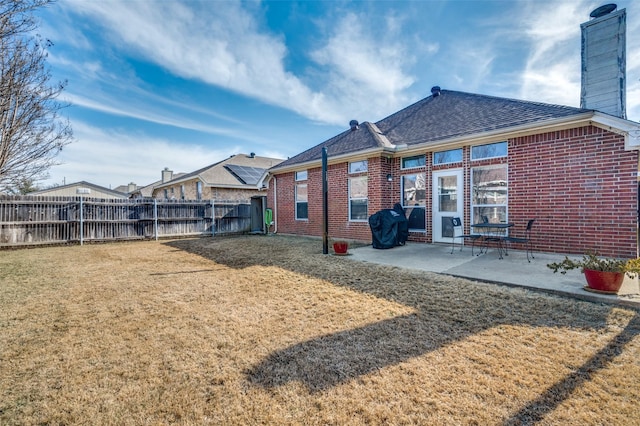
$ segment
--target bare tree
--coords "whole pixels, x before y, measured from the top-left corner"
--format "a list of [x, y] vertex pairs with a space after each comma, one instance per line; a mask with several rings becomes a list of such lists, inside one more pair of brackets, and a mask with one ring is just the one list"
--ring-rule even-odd
[[55, 85], [50, 84], [51, 74], [46, 66], [47, 50], [51, 44], [33, 33], [38, 25], [32, 13], [37, 9], [50, 4], [53, 0], [0, 0], [0, 191], [13, 192], [26, 181], [33, 181], [44, 178], [48, 169], [55, 164], [55, 157], [72, 139], [72, 131], [68, 120], [63, 120], [59, 113], [65, 105], [57, 101], [57, 97], [64, 89], [66, 82], [62, 82]]

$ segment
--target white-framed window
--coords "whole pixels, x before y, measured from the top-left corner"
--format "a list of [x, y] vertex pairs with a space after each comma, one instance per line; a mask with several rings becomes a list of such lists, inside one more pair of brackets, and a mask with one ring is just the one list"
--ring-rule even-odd
[[295, 214], [295, 220], [308, 220], [308, 187], [306, 183], [304, 184], [297, 184], [295, 187], [295, 205], [296, 209]]
[[366, 221], [368, 218], [368, 176], [361, 176], [359, 177], [355, 177], [348, 179], [349, 203], [349, 221]]
[[475, 167], [471, 169], [471, 217], [472, 223], [479, 223], [487, 220], [492, 223], [500, 223], [508, 221], [507, 213], [508, 199], [508, 183], [507, 179], [508, 173], [507, 165], [498, 165], [500, 166], [480, 167]]
[[401, 169], [407, 169], [420, 167], [424, 167], [426, 164], [426, 155], [416, 155], [418, 156], [405, 157], [401, 159]]
[[201, 200], [202, 198], [202, 183], [201, 181], [197, 181], [196, 184], [196, 198], [197, 200]]
[[359, 173], [368, 171], [368, 160], [362, 160], [360, 161], [350, 162], [349, 165], [349, 174]]
[[163, 191], [164, 198], [166, 201], [169, 197], [168, 196], [168, 189], [165, 188]]
[[308, 176], [308, 174], [307, 170], [303, 170], [305, 171], [299, 171], [295, 172], [295, 181], [302, 181], [307, 180]]
[[453, 149], [455, 150], [439, 151], [433, 153], [433, 164], [435, 165], [448, 164], [462, 162], [463, 158], [463, 149]]
[[402, 197], [402, 205], [409, 222], [409, 229], [417, 231], [426, 231], [425, 217], [426, 197], [426, 177], [425, 173], [418, 173], [403, 175], [401, 183]]
[[471, 146], [471, 160], [477, 160], [493, 158], [506, 157], [508, 145], [506, 141], [500, 142], [482, 145]]
[[185, 187], [183, 183], [180, 187], [180, 194], [181, 200], [184, 200], [185, 198]]

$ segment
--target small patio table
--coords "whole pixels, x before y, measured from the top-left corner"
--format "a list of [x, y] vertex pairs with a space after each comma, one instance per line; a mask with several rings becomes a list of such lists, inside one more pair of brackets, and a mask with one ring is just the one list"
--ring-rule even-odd
[[[481, 234], [484, 242], [484, 246], [485, 254], [488, 247], [488, 243], [495, 242], [498, 249], [499, 259], [503, 259], [502, 253], [503, 249], [502, 248], [503, 238], [507, 229], [515, 225], [512, 223], [479, 223], [471, 225], [471, 227]], [[480, 254], [483, 252], [481, 247]], [[506, 246], [505, 251], [506, 253]]]

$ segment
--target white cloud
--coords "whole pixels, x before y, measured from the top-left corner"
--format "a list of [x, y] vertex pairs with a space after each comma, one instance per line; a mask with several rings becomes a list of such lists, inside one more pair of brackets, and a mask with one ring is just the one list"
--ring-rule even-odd
[[[540, 4], [535, 1], [531, 3], [532, 8], [524, 10], [522, 21], [524, 25], [524, 31], [531, 45], [526, 67], [522, 79], [521, 96], [526, 99], [532, 99], [546, 102], [579, 107], [580, 103], [581, 77], [581, 33], [580, 24], [589, 20], [589, 13], [600, 4], [587, 1], [571, 1], [549, 3], [543, 13], [536, 13], [535, 8]], [[617, 9], [627, 9], [627, 28], [626, 32], [627, 48], [627, 118], [636, 121], [640, 120], [640, 47], [640, 22], [637, 18], [640, 9], [634, 1]]]
[[[387, 28], [388, 39], [381, 40], [358, 22], [367, 22], [367, 17], [349, 14], [331, 25], [332, 32], [325, 45], [317, 49], [312, 56], [324, 67], [331, 67], [330, 79], [324, 78], [326, 86], [311, 88], [303, 82], [304, 76], [297, 76], [286, 70], [285, 63], [288, 51], [282, 37], [259, 28], [258, 20], [238, 2], [197, 3], [161, 2], [101, 2], [69, 1], [70, 12], [89, 16], [106, 29], [106, 33], [114, 47], [144, 57], [184, 78], [198, 80], [242, 94], [269, 104], [285, 108], [316, 121], [340, 124], [354, 112], [370, 111], [372, 95], [378, 98], [376, 105], [383, 105], [386, 113], [401, 106], [406, 99], [402, 94], [415, 80], [404, 71], [414, 60], [399, 41], [393, 39], [390, 35], [398, 35], [402, 28], [397, 18], [387, 17], [381, 21]], [[437, 49], [437, 45], [429, 44], [428, 49]]]
[[[504, 15], [483, 24], [491, 30], [452, 44], [448, 42], [451, 33], [439, 39], [429, 36], [429, 25], [409, 35], [407, 31], [415, 21], [395, 14], [396, 8], [386, 15], [347, 12], [335, 18], [319, 17], [314, 20], [319, 29], [314, 35], [315, 46], [308, 53], [313, 61], [297, 76], [286, 68], [288, 49], [283, 35], [273, 33], [261, 26], [263, 9], [259, 5], [236, 2], [149, 2], [69, 0], [61, 3], [69, 15], [78, 14], [91, 19], [87, 24], [104, 28], [103, 35], [109, 40], [116, 57], [124, 53], [152, 62], [178, 76], [226, 89], [265, 103], [287, 109], [318, 122], [343, 125], [351, 118], [374, 120], [403, 107], [416, 98], [417, 74], [431, 84], [454, 85], [453, 89], [483, 92], [483, 87], [501, 87], [499, 95], [574, 106], [579, 104], [580, 76], [580, 23], [586, 20], [591, 4], [586, 1], [543, 2], [519, 2]], [[129, 98], [101, 95], [99, 102], [90, 103], [82, 91], [69, 88], [70, 95], [85, 106], [149, 121], [208, 132], [225, 134], [227, 126], [199, 125], [178, 116], [183, 108], [193, 108], [234, 124], [242, 124], [213, 110], [173, 100], [170, 94], [154, 94], [143, 89], [144, 85], [135, 75], [112, 75], [106, 54], [103, 62], [87, 61], [88, 66], [77, 66], [78, 71], [123, 92], [133, 90], [139, 102], [134, 106]], [[637, 44], [633, 49], [629, 36], [628, 65], [628, 111], [640, 111], [640, 101], [630, 96], [640, 90], [637, 74], [639, 57]], [[529, 53], [523, 69], [513, 63], [508, 72], [497, 68], [516, 51]], [[439, 57], [435, 63], [425, 59], [437, 53]], [[639, 33], [636, 24], [633, 31], [629, 24], [628, 34]], [[513, 51], [504, 53], [504, 44]], [[159, 108], [169, 106], [176, 101], [175, 108]], [[84, 38], [79, 45], [86, 46]]]
[[205, 124], [200, 121], [178, 118], [176, 114], [168, 115], [163, 112], [157, 113], [146, 108], [141, 108], [124, 101], [116, 100], [109, 97], [94, 93], [91, 98], [70, 93], [68, 93], [62, 98], [75, 106], [79, 106], [115, 115], [138, 119], [152, 123], [208, 133], [217, 135], [239, 137], [240, 135], [236, 128], [229, 128], [217, 127]]
[[493, 38], [481, 41], [477, 40], [460, 40], [453, 46], [451, 51], [448, 55], [448, 65], [453, 74], [447, 78], [452, 77], [456, 78], [459, 84], [465, 87], [466, 91], [476, 92], [481, 85], [494, 83], [491, 75], [496, 54]]
[[113, 130], [99, 129], [77, 121], [74, 125], [76, 141], [65, 148], [56, 160], [64, 163], [49, 170], [50, 177], [43, 185], [69, 183], [85, 180], [108, 188], [133, 182], [141, 186], [160, 179], [160, 171], [167, 166], [175, 172], [191, 172], [240, 152], [239, 146], [229, 145], [217, 150], [207, 146], [177, 144], [173, 141], [152, 138], [143, 135], [138, 136]]
[[[324, 46], [310, 54], [317, 63], [326, 68], [330, 78], [327, 90], [333, 99], [339, 100], [344, 109], [344, 104], [360, 113], [366, 110], [370, 112], [379, 113], [384, 112], [372, 110], [371, 99], [376, 99], [374, 103], [384, 107], [386, 114], [402, 106], [407, 99], [403, 94], [416, 80], [404, 71], [416, 61], [401, 43], [394, 39], [379, 39], [361, 23], [370, 21], [365, 17], [350, 13], [335, 24], [335, 29]], [[387, 19], [386, 23], [390, 25], [388, 34], [393, 34], [393, 30], [399, 27], [395, 20]]]
[[547, 7], [539, 9], [539, 3], [531, 2], [529, 8], [524, 8], [523, 13], [519, 18], [523, 22], [522, 31], [530, 47], [526, 65], [522, 76], [521, 97], [538, 101], [579, 107], [581, 78], [580, 67], [580, 42], [581, 38], [580, 24], [588, 19], [588, 15], [584, 12], [590, 10], [587, 2], [581, 1], [546, 3]]
[[640, 123], [640, 6], [639, 2], [634, 2], [628, 5], [627, 10], [627, 53], [626, 57], [627, 65], [627, 79], [626, 83], [627, 89], [627, 118]]
[[296, 77], [284, 69], [283, 60], [287, 52], [286, 47], [278, 37], [260, 31], [254, 19], [237, 2], [195, 3], [161, 2], [95, 2], [75, 1], [69, 3], [75, 12], [91, 16], [108, 30], [113, 43], [119, 45], [121, 49], [132, 51], [184, 78], [195, 79], [259, 99], [267, 103], [291, 109], [314, 119], [329, 121], [336, 120], [335, 116], [324, 103], [324, 97], [318, 93], [314, 93]]

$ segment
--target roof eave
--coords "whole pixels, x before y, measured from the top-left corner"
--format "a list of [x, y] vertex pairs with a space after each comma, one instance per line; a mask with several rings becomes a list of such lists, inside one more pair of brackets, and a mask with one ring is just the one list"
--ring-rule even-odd
[[191, 174], [184, 176], [180, 176], [163, 183], [161, 183], [155, 186], [154, 189], [160, 189], [164, 187], [169, 187], [178, 184], [191, 181], [198, 180], [202, 182], [207, 185], [205, 180], [201, 174]]
[[624, 136], [625, 144], [625, 150], [640, 150], [640, 123], [638, 123], [598, 112], [595, 112], [591, 123], [595, 126], [612, 132]]
[[[445, 139], [436, 142], [430, 141], [409, 146], [402, 144], [374, 148], [360, 151], [356, 151], [329, 157], [329, 164], [344, 162], [344, 160], [384, 153], [397, 154], [401, 152], [406, 155], [419, 151], [424, 151], [425, 147], [431, 150], [441, 148], [448, 148], [465, 145], [487, 143], [519, 137], [568, 129], [586, 125], [591, 125], [625, 136], [625, 150], [640, 150], [640, 124], [627, 120], [594, 111], [588, 111], [568, 117], [558, 118], [515, 126], [504, 129], [499, 129]], [[301, 170], [312, 167], [316, 167], [321, 163], [321, 159], [316, 159], [281, 167], [275, 167], [269, 170], [270, 175]]]
[[[362, 150], [354, 151], [333, 156], [329, 156], [327, 160], [328, 164], [334, 164], [343, 162], [348, 159], [349, 160], [358, 157], [367, 157], [373, 155], [380, 154], [385, 152], [390, 153], [394, 153], [398, 148], [380, 147], [379, 147]], [[280, 167], [276, 166], [273, 168], [269, 169], [269, 174], [272, 175], [302, 170], [315, 167], [321, 166], [322, 158], [316, 159]]]
[[261, 187], [257, 184], [253, 185], [246, 185], [248, 184], [243, 185], [221, 184], [207, 184], [206, 187], [224, 189], [232, 189], [253, 190], [260, 190]]

